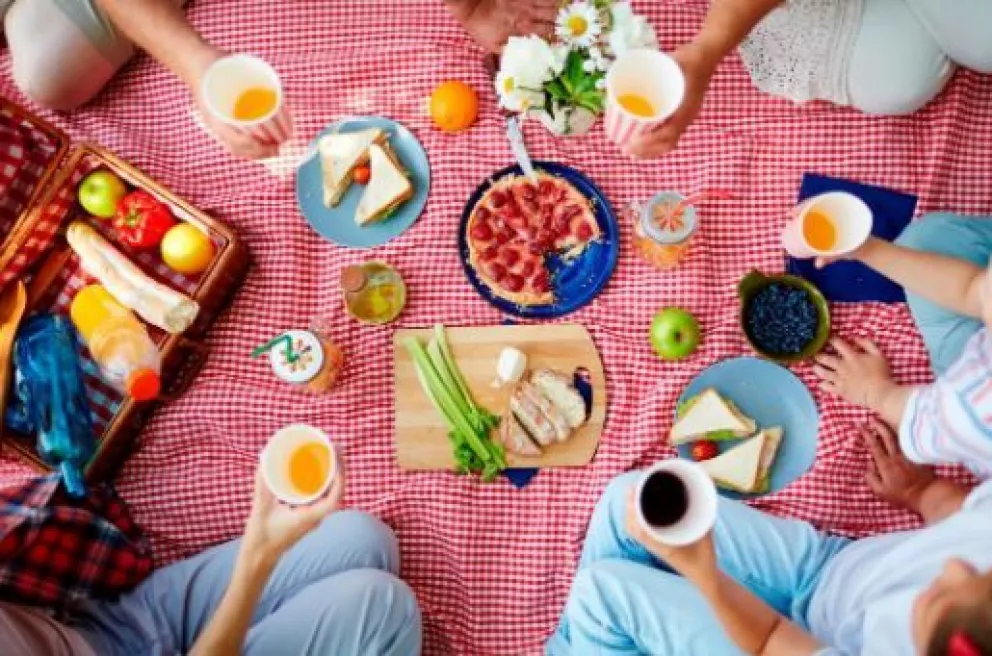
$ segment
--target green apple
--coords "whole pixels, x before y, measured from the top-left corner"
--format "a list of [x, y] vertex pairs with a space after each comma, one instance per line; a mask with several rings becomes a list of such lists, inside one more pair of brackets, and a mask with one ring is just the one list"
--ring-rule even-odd
[[85, 210], [94, 216], [107, 219], [113, 217], [120, 200], [128, 192], [121, 179], [108, 170], [99, 170], [88, 175], [80, 184], [78, 190], [78, 198], [81, 205]]
[[691, 313], [681, 308], [669, 307], [658, 311], [653, 318], [650, 329], [650, 340], [655, 352], [664, 360], [675, 360], [687, 357], [694, 353], [698, 346], [701, 338], [701, 333], [699, 323]]

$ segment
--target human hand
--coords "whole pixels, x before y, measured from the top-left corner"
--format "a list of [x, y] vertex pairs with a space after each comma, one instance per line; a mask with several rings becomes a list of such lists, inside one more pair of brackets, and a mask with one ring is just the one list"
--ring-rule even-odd
[[628, 490], [625, 526], [629, 535], [653, 555], [663, 561], [670, 567], [697, 585], [702, 586], [712, 582], [718, 573], [715, 549], [711, 531], [696, 542], [680, 547], [672, 546], [658, 541], [638, 520], [636, 492], [636, 485]]
[[859, 430], [859, 436], [866, 446], [870, 455], [869, 467], [866, 479], [871, 490], [880, 498], [898, 507], [908, 509], [919, 513], [921, 505], [920, 501], [925, 491], [936, 479], [933, 469], [910, 462], [901, 452], [897, 437], [890, 426], [874, 417], [867, 426], [862, 426]]
[[534, 33], [545, 38], [553, 35], [559, 0], [445, 0], [454, 15], [476, 42], [488, 52], [499, 53], [510, 36], [526, 36]]
[[638, 159], [650, 159], [660, 157], [675, 148], [683, 133], [696, 118], [702, 107], [717, 62], [691, 43], [677, 49], [673, 54], [673, 58], [678, 62], [685, 78], [685, 93], [682, 103], [673, 115], [663, 122], [644, 131], [633, 138], [625, 147], [625, 151], [631, 156]]
[[856, 346], [840, 338], [832, 338], [830, 343], [836, 354], [822, 353], [816, 356], [814, 371], [821, 380], [821, 389], [838, 396], [852, 403], [879, 411], [879, 399], [896, 384], [892, 378], [888, 362], [875, 343], [865, 338], [856, 338]]
[[231, 154], [246, 159], [258, 160], [274, 156], [278, 153], [278, 144], [260, 142], [251, 136], [236, 129], [215, 118], [206, 106], [201, 93], [201, 83], [203, 75], [215, 61], [229, 54], [211, 46], [205, 46], [205, 50], [197, 56], [192, 72], [186, 76], [187, 83], [202, 121], [213, 137]]
[[817, 269], [821, 269], [828, 265], [838, 261], [851, 260], [857, 260], [862, 259], [865, 254], [873, 245], [873, 243], [877, 238], [873, 237], [869, 237], [863, 245], [857, 249], [848, 253], [830, 256], [819, 256], [815, 258], [814, 265]]
[[326, 496], [308, 506], [289, 506], [279, 501], [265, 483], [260, 466], [256, 473], [255, 487], [252, 510], [246, 525], [242, 548], [248, 554], [258, 557], [264, 562], [272, 564], [301, 538], [319, 525], [324, 518], [339, 509], [345, 490], [345, 474], [342, 462], [338, 459], [335, 477]]

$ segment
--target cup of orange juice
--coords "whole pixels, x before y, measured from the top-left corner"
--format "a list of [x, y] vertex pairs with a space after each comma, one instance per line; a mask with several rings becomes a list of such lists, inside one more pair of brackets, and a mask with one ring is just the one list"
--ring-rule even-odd
[[660, 124], [670, 117], [682, 103], [685, 91], [685, 79], [681, 68], [673, 58], [657, 50], [645, 49], [634, 49], [623, 54], [612, 64], [606, 75], [606, 102], [605, 127], [608, 138], [622, 147], [645, 129]]
[[871, 234], [873, 218], [870, 208], [858, 196], [845, 192], [836, 191], [821, 194], [808, 199], [797, 207], [782, 233], [782, 245], [790, 255], [797, 258], [808, 258], [820, 256], [841, 256], [852, 252], [862, 246]]
[[230, 55], [219, 59], [212, 64], [203, 76], [200, 92], [207, 109], [214, 118], [240, 131], [265, 144], [279, 144], [287, 140], [292, 135], [292, 121], [288, 110], [285, 106], [281, 80], [271, 65], [259, 58], [248, 55]]
[[266, 485], [279, 500], [290, 505], [304, 505], [314, 502], [326, 493], [336, 474], [336, 453], [328, 436], [322, 430], [303, 424], [294, 424], [277, 431], [269, 440], [261, 455], [262, 471]]

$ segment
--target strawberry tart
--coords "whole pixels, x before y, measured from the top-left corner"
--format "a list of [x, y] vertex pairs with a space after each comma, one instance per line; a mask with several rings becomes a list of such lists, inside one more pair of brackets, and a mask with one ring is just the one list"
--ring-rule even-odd
[[590, 243], [600, 238], [601, 232], [588, 199], [566, 180], [542, 172], [538, 174], [536, 182], [520, 175], [503, 178], [492, 185], [473, 208], [467, 224], [467, 242], [469, 250], [469, 263], [481, 281], [498, 297], [522, 306], [548, 305], [556, 301], [546, 260], [550, 254], [558, 254], [569, 259], [581, 255]]

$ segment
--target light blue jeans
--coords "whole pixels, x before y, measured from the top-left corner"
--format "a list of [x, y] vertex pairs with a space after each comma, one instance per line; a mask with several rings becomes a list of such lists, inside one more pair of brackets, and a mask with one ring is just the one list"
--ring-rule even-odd
[[[333, 514], [283, 556], [273, 573], [256, 608], [242, 653], [261, 656], [329, 655], [340, 656], [409, 656], [421, 653], [421, 617], [415, 597], [409, 587], [398, 578], [399, 552], [393, 531], [377, 519], [353, 510]], [[162, 569], [116, 603], [95, 603], [75, 627], [100, 656], [186, 654], [216, 611], [230, 580], [240, 541], [233, 541]]]
[[[945, 255], [966, 260], [984, 268], [989, 265], [989, 259], [992, 254], [992, 217], [965, 216], [946, 213], [933, 213], [925, 216], [911, 223], [895, 242], [906, 247]], [[929, 352], [934, 371], [939, 374], [943, 373], [956, 361], [967, 341], [984, 325], [981, 320], [960, 315], [937, 304], [908, 293], [907, 301]]]
[[[740, 652], [722, 629], [719, 622], [693, 584], [675, 574], [631, 538], [625, 529], [626, 491], [637, 482], [640, 472], [631, 472], [615, 478], [607, 488], [593, 513], [579, 566], [559, 628], [545, 648], [549, 655], [597, 656], [627, 654], [650, 654], [654, 656], [740, 656]], [[850, 543], [849, 539], [821, 533], [805, 522], [776, 518], [739, 503], [721, 498], [714, 535], [720, 568], [782, 614], [806, 628], [806, 611], [826, 563]]]

